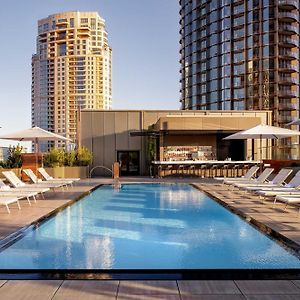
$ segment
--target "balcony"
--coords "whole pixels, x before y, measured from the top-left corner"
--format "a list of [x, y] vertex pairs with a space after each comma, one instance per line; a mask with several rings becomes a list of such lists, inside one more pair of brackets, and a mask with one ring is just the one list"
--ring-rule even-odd
[[278, 0], [278, 3], [279, 7], [287, 9], [294, 9], [299, 7], [299, 1], [297, 0]]
[[290, 60], [298, 59], [298, 51], [293, 51], [282, 49], [280, 49], [279, 54], [279, 56], [285, 59], [292, 59]]
[[281, 12], [278, 13], [278, 15], [279, 19], [285, 22], [294, 22], [298, 20], [298, 15], [297, 13], [281, 11]]
[[278, 110], [282, 110], [289, 111], [297, 110], [297, 105], [289, 102], [285, 102], [287, 103], [279, 103]]
[[291, 98], [298, 97], [299, 95], [298, 96], [296, 91], [288, 90], [279, 90], [278, 95], [278, 97], [283, 98]]
[[291, 85], [298, 84], [299, 82], [299, 80], [295, 78], [289, 77], [282, 77], [280, 78], [279, 79], [279, 85]]
[[295, 119], [291, 116], [282, 116], [282, 115], [278, 117], [278, 122], [281, 123], [288, 123], [293, 121]]
[[298, 45], [298, 41], [297, 39], [287, 38], [280, 38], [279, 41], [279, 45], [282, 47], [291, 47], [289, 48], [297, 47]]
[[296, 65], [288, 64], [283, 64], [279, 63], [279, 71], [282, 72], [291, 73], [298, 72], [298, 67]]
[[284, 24], [286, 25], [280, 24], [279, 27], [279, 32], [281, 32], [287, 34], [297, 34], [298, 32], [298, 28], [296, 26], [290, 25]]

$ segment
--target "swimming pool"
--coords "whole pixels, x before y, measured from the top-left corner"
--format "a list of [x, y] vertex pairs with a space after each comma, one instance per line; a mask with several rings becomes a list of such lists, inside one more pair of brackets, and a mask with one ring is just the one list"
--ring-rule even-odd
[[0, 269], [65, 269], [69, 270], [78, 269], [114, 270], [131, 269], [152, 270], [177, 269], [291, 269], [300, 267], [300, 260], [294, 255], [279, 244], [260, 232], [236, 215], [227, 210], [203, 193], [189, 185], [181, 184], [128, 184], [117, 190], [110, 186], [102, 186], [71, 206], [62, 211], [33, 230], [29, 230], [25, 236], [0, 253]]

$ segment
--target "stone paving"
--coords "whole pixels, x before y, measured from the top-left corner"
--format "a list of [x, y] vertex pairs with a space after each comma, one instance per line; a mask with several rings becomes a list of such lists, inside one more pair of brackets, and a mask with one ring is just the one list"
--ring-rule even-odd
[[119, 299], [126, 300], [135, 299], [139, 300], [162, 299], [176, 299], [180, 300], [203, 299], [211, 300], [220, 299], [237, 300], [241, 299], [262, 300], [292, 300], [300, 299], [300, 281], [276, 280], [278, 281], [271, 280], [259, 281], [255, 280], [247, 281], [234, 281], [230, 280], [206, 281], [189, 281], [185, 280], [181, 281], [137, 281], [81, 280], [72, 281], [52, 280], [42, 280], [38, 281], [28, 280], [17, 280], [13, 281], [0, 281], [0, 299], [11, 300], [35, 299], [40, 300], [68, 300], [79, 299], [92, 300], [97, 299], [104, 300]]
[[[22, 299], [52, 299], [56, 300], [69, 299], [122, 299], [126, 300], [135, 299], [180, 299], [184, 300], [193, 299], [205, 299], [209, 300], [220, 299], [228, 299], [275, 300], [280, 299], [287, 300], [300, 299], [300, 281], [296, 280], [202, 280], [189, 281], [185, 280], [142, 281], [114, 280], [30, 280], [0, 280], [0, 299]], [[139, 178], [125, 178], [119, 181], [123, 183], [129, 182], [146, 183], [160, 182], [193, 183], [199, 188], [216, 197], [231, 209], [237, 209], [239, 213], [263, 223], [295, 242], [300, 243], [300, 218], [295, 208], [288, 208], [285, 212], [280, 204], [274, 208], [269, 202], [263, 203], [255, 196], [241, 192], [231, 191], [221, 185], [217, 184], [214, 180], [204, 179], [156, 179], [137, 177]], [[92, 180], [83, 180], [67, 192], [48, 193], [45, 200], [39, 200], [30, 207], [25, 201], [21, 201], [22, 211], [12, 206], [12, 214], [7, 214], [5, 209], [1, 208], [0, 215], [0, 239], [50, 213], [60, 207], [73, 201], [81, 195], [88, 192], [98, 184], [114, 184], [112, 179], [94, 179]]]

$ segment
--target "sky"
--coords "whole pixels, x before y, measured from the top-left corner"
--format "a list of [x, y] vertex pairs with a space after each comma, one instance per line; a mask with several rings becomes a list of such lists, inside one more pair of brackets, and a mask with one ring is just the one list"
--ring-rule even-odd
[[[37, 21], [54, 13], [66, 11], [96, 11], [105, 19], [109, 42], [113, 52], [113, 109], [179, 109], [179, 0], [173, 0], [41, 0], [0, 0], [1, 7], [0, 14], [0, 32], [1, 40], [0, 55], [1, 59], [0, 86], [0, 135], [31, 127], [31, 57], [35, 50], [35, 41], [37, 33]], [[0, 146], [4, 144], [2, 140]]]

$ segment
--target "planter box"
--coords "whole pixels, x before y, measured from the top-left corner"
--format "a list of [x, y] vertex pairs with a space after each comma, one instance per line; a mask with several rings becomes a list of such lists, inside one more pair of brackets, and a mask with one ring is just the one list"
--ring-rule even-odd
[[49, 174], [50, 175], [55, 178], [82, 178], [80, 179], [88, 178], [88, 172], [89, 168], [88, 166], [84, 166], [82, 167], [63, 167], [45, 168], [45, 169]]

